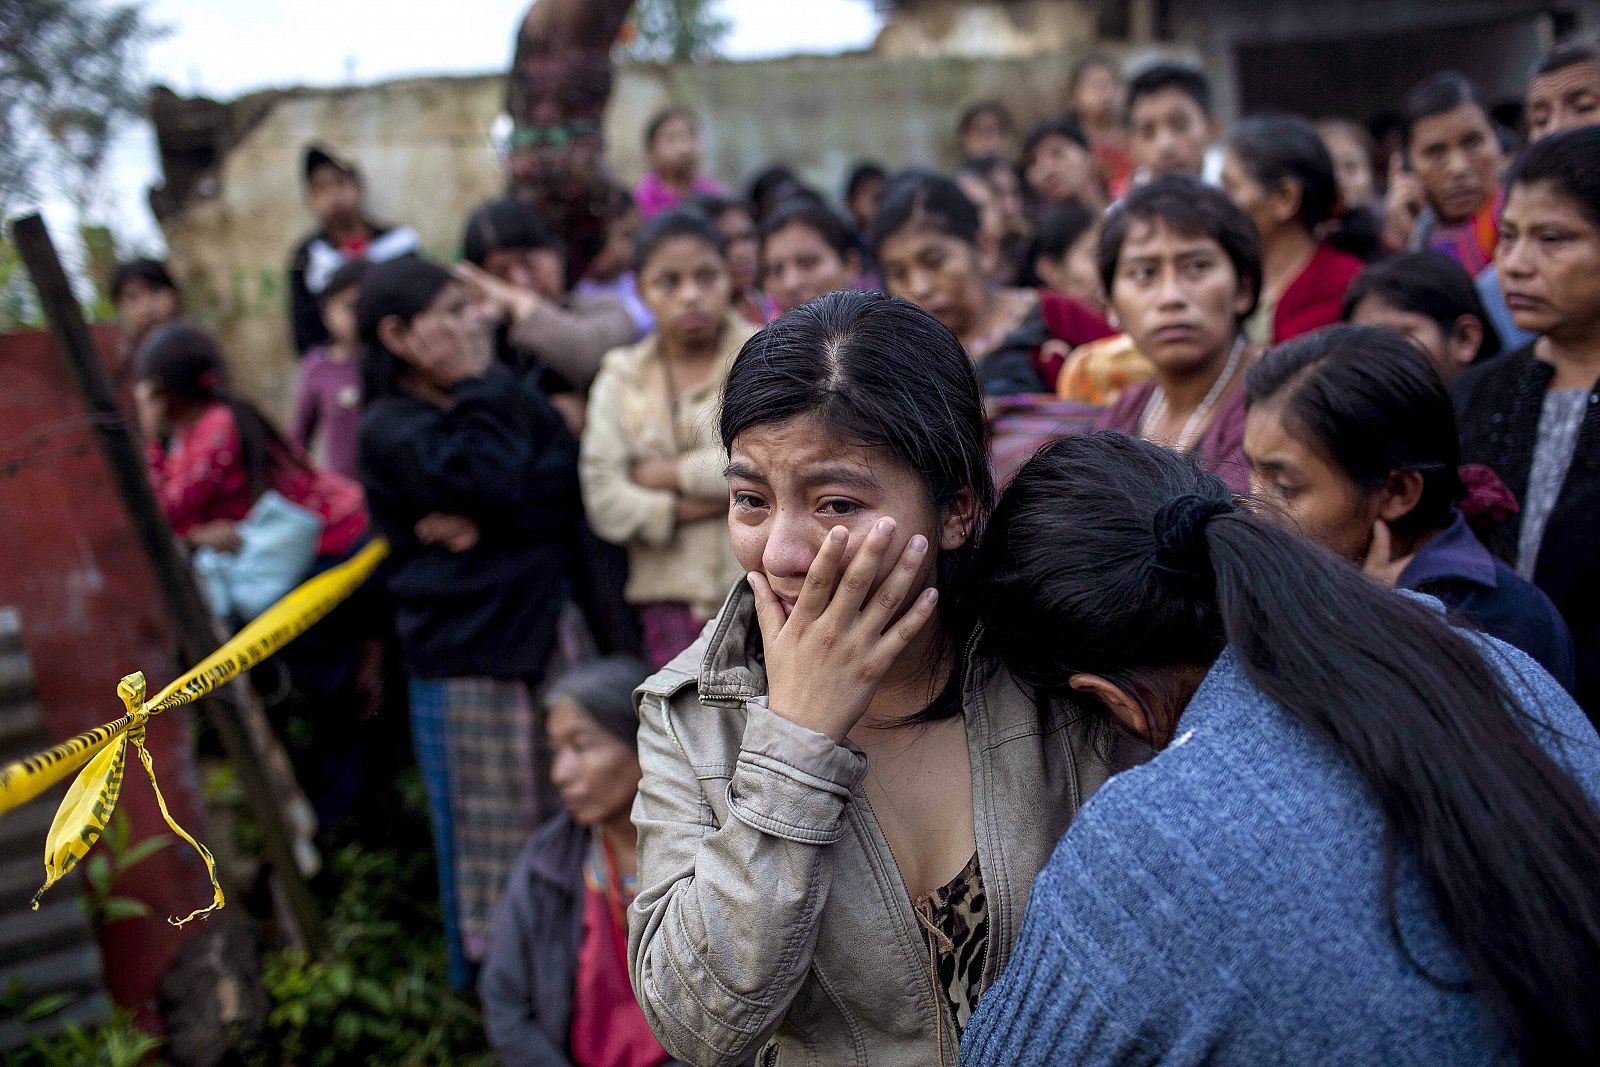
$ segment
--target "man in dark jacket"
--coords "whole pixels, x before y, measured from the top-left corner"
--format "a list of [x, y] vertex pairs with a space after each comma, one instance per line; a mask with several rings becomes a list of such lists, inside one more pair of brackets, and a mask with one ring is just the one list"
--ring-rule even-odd
[[419, 236], [409, 227], [386, 227], [372, 221], [365, 213], [363, 181], [355, 164], [322, 145], [311, 144], [303, 155], [307, 205], [318, 220], [319, 228], [299, 243], [292, 253], [288, 271], [289, 310], [294, 346], [299, 356], [328, 341], [329, 334], [322, 320], [319, 297], [335, 272], [352, 258], [382, 262], [420, 251]]

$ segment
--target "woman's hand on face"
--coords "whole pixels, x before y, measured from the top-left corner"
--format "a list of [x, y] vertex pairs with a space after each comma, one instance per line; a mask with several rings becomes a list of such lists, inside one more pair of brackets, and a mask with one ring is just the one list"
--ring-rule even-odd
[[1395, 588], [1402, 573], [1415, 557], [1415, 552], [1397, 558], [1392, 555], [1392, 535], [1386, 522], [1378, 518], [1374, 523], [1367, 553], [1363, 565], [1363, 571], [1370, 578], [1387, 588]]
[[1386, 245], [1395, 250], [1403, 250], [1409, 243], [1417, 222], [1426, 205], [1426, 194], [1420, 178], [1415, 173], [1405, 169], [1403, 154], [1396, 151], [1390, 160], [1384, 222], [1383, 238]]
[[920, 533], [905, 544], [891, 573], [875, 591], [873, 587], [893, 535], [895, 521], [884, 517], [870, 531], [857, 554], [840, 575], [849, 532], [835, 526], [812, 563], [797, 601], [786, 620], [782, 602], [762, 574], [751, 571], [748, 580], [754, 592], [766, 656], [770, 708], [787, 719], [842, 741], [862, 718], [888, 670], [934, 616], [938, 593], [932, 588], [923, 591], [901, 617], [896, 617], [917, 580], [929, 546]]

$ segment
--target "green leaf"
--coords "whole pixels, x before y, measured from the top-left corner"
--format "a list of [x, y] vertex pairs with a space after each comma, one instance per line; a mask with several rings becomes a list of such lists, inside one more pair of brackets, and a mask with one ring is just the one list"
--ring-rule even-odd
[[146, 904], [137, 899], [119, 896], [107, 899], [102, 906], [102, 921], [107, 923], [124, 919], [149, 917], [150, 909]]
[[44, 996], [28, 1004], [23, 1010], [22, 1015], [27, 1021], [36, 1021], [56, 1013], [74, 1002], [73, 995], [66, 993], [56, 993]]

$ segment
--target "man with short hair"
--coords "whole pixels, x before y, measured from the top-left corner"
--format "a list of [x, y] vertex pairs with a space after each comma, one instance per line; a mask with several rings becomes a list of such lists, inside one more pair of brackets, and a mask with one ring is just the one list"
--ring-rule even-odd
[[1403, 104], [1405, 160], [1415, 180], [1394, 183], [1385, 219], [1385, 241], [1391, 248], [1418, 251], [1430, 249], [1452, 256], [1475, 278], [1491, 263], [1498, 238], [1499, 211], [1504, 196], [1498, 180], [1506, 160], [1487, 108], [1475, 87], [1459, 73], [1447, 72], [1431, 77], [1412, 90]]
[[1134, 76], [1127, 89], [1127, 121], [1129, 144], [1135, 167], [1134, 184], [1170, 174], [1187, 174], [1201, 178], [1206, 169], [1208, 151], [1219, 136], [1219, 125], [1213, 113], [1211, 87], [1205, 75], [1194, 68], [1161, 62]]
[[288, 269], [289, 309], [294, 346], [299, 356], [328, 340], [318, 300], [331, 277], [345, 263], [355, 259], [383, 262], [420, 251], [419, 236], [408, 227], [386, 227], [372, 221], [365, 212], [362, 178], [355, 164], [324, 145], [310, 144], [304, 154], [305, 201], [318, 222], [318, 229], [301, 241], [293, 251]]

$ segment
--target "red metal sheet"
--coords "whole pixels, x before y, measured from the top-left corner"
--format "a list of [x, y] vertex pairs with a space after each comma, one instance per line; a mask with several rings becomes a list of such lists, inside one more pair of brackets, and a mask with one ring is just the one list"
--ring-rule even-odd
[[[119, 678], [135, 669], [145, 671], [153, 693], [176, 674], [175, 638], [150, 567], [138, 543], [62, 358], [47, 332], [0, 335], [0, 541], [7, 557], [0, 569], [0, 603], [18, 608], [49, 731], [57, 741], [116, 718], [123, 711], [115, 690]], [[108, 988], [117, 1002], [136, 1011], [143, 1022], [153, 1025], [156, 986], [175, 952], [197, 925], [174, 929], [166, 916], [182, 916], [211, 898], [209, 884], [199, 857], [180, 841], [133, 868], [117, 887], [118, 894], [145, 901], [151, 915], [109, 923], [101, 939]], [[191, 708], [153, 718], [147, 742], [172, 814], [186, 830], [205, 840], [193, 752]], [[170, 832], [162, 820], [147, 778], [131, 756], [119, 807], [129, 818], [133, 841]], [[112, 327], [97, 327], [93, 333], [109, 367], [115, 368], [119, 336]]]

